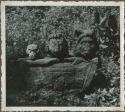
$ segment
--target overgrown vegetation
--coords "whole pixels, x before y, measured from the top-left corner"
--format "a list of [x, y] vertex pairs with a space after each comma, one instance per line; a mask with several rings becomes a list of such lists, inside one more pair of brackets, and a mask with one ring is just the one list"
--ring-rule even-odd
[[[46, 6], [40, 7], [18, 7], [12, 6], [14, 7], [6, 7], [6, 53], [7, 64], [9, 60], [15, 60], [20, 57], [26, 57], [25, 51], [28, 44], [33, 43], [37, 43], [40, 47], [42, 56], [45, 55], [45, 44], [47, 40], [51, 34], [60, 32], [64, 35], [68, 42], [70, 48], [69, 49], [71, 53], [78, 37], [79, 31], [89, 28], [95, 28], [97, 37], [100, 47], [99, 54], [101, 58], [102, 62], [102, 67], [100, 71], [105, 75], [110, 82], [106, 88], [100, 89], [95, 90], [95, 92], [88, 95], [86, 95], [82, 98], [78, 98], [77, 96], [71, 94], [67, 95], [60, 93], [49, 90], [43, 89], [38, 90], [24, 91], [21, 92], [17, 95], [13, 104], [18, 105], [51, 105], [58, 106], [56, 105], [63, 106], [61, 105], [71, 106], [75, 105], [80, 106], [119, 106], [120, 98], [120, 70], [119, 65], [120, 67], [119, 59], [120, 55], [119, 50], [120, 52], [119, 20], [119, 7], [89, 7], [91, 6], [83, 7], [50, 7]], [[13, 75], [8, 74], [8, 81], [13, 80]]]

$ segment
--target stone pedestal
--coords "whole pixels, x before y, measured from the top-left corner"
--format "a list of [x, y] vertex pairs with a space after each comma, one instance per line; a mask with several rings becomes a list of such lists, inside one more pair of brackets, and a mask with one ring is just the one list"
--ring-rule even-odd
[[26, 87], [29, 88], [37, 87], [42, 88], [49, 88], [59, 90], [66, 89], [64, 88], [71, 89], [82, 88], [83, 85], [85, 80], [86, 80], [86, 77], [90, 77], [91, 75], [95, 74], [97, 66], [97, 63], [91, 62], [82, 62], [82, 63], [75, 65], [70, 64], [72, 63], [60, 63], [54, 64], [50, 66], [40, 67], [42, 66], [35, 66], [37, 67], [31, 66], [27, 66], [23, 75], [21, 76], [24, 76], [24, 79], [26, 83]]

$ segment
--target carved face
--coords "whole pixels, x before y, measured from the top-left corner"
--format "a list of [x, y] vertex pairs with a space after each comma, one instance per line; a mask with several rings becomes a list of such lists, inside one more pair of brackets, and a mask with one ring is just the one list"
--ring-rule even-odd
[[62, 49], [63, 39], [51, 39], [49, 42], [49, 50], [54, 53], [56, 53], [60, 51], [62, 51]]
[[67, 56], [68, 50], [68, 44], [66, 40], [63, 39], [65, 38], [54, 38], [50, 39], [48, 44], [49, 50], [50, 55], [54, 57], [59, 57], [57, 58], [65, 57], [66, 54]]
[[90, 59], [95, 56], [97, 49], [97, 43], [95, 43], [95, 41], [91, 38], [93, 37], [86, 36], [84, 37], [83, 37], [77, 46], [76, 50], [77, 50], [78, 55], [87, 59], [87, 58]]
[[35, 59], [37, 55], [38, 51], [39, 53], [38, 46], [35, 44], [31, 44], [27, 46], [26, 52], [28, 55], [30, 60], [31, 59]]

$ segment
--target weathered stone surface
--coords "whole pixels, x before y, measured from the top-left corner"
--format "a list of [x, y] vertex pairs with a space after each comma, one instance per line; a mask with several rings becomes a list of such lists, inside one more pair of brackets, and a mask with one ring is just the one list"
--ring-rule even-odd
[[91, 62], [82, 62], [82, 63], [75, 65], [70, 64], [72, 63], [60, 63], [54, 64], [50, 66], [45, 67], [37, 66], [38, 67], [31, 66], [27, 66], [27, 69], [25, 69], [25, 75], [23, 75], [26, 82], [27, 88], [33, 88], [34, 86], [37, 87], [37, 86], [43, 88], [50, 88], [58, 90], [68, 89], [81, 88], [82, 88], [83, 84], [86, 79], [86, 76], [90, 76], [94, 74], [95, 74], [97, 65], [97, 63]]

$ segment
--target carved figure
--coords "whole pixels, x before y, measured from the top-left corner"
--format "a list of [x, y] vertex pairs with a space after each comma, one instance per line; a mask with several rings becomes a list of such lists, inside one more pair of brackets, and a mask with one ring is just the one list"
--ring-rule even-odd
[[30, 60], [36, 59], [39, 51], [38, 45], [34, 44], [31, 44], [27, 46], [26, 53], [28, 55], [28, 59], [32, 59]]
[[[35, 71], [35, 75], [34, 77], [34, 72], [30, 74], [30, 79], [28, 75], [29, 82], [35, 85], [35, 82], [42, 83], [46, 85], [46, 86], [50, 85], [55, 86], [51, 88], [54, 88], [56, 90], [60, 90], [60, 88], [64, 88], [62, 89], [65, 90], [65, 88], [79, 88], [80, 90], [80, 95], [85, 95], [82, 93], [85, 93], [88, 89], [97, 75], [96, 70], [97, 72], [98, 62], [97, 54], [98, 48], [98, 44], [96, 38], [92, 29], [90, 29], [82, 32], [78, 39], [74, 52], [74, 57], [68, 57], [68, 45], [64, 38], [61, 38], [61, 35], [52, 36], [49, 40], [48, 46], [49, 52], [50, 57], [46, 57], [42, 59], [32, 60], [29, 59], [24, 61], [26, 66], [27, 65], [30, 66], [32, 71], [32, 67], [31, 66], [38, 66], [39, 70], [39, 71]], [[44, 71], [45, 72], [41, 72], [40, 70]], [[33, 71], [35, 69], [34, 67]], [[41, 78], [41, 79], [38, 78], [42, 77]], [[75, 85], [72, 84], [74, 83]], [[42, 78], [42, 82], [41, 80]]]
[[62, 60], [67, 57], [68, 57], [68, 43], [64, 37], [63, 38], [62, 34], [58, 33], [60, 34], [52, 35], [54, 34], [50, 35], [50, 37], [48, 41], [48, 54], [51, 56], [49, 57], [60, 58], [58, 59]]
[[74, 55], [77, 57], [81, 57], [85, 59], [86, 60], [90, 60], [94, 58], [94, 56], [95, 58], [98, 50], [98, 43], [94, 33], [94, 30], [90, 29], [87, 30], [84, 30], [79, 37], [79, 38], [76, 45], [74, 52]]

